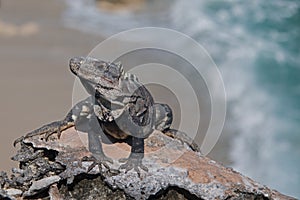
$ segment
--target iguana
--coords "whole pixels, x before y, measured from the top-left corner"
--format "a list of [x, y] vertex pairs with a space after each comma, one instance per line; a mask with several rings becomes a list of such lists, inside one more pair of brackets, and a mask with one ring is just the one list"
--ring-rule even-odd
[[141, 163], [144, 156], [144, 140], [156, 129], [161, 131], [172, 137], [177, 138], [184, 142], [190, 144], [193, 149], [197, 149], [197, 145], [186, 135], [182, 132], [175, 131], [170, 129], [173, 117], [171, 108], [166, 104], [155, 103], [152, 96], [143, 84], [140, 83], [135, 75], [129, 73], [125, 73], [121, 63], [112, 63], [103, 61], [89, 57], [75, 57], [70, 60], [69, 65], [70, 69], [80, 80], [82, 84], [90, 96], [76, 104], [68, 113], [64, 119], [60, 121], [53, 122], [33, 131], [22, 137], [15, 140], [14, 145], [29, 137], [45, 134], [46, 141], [50, 135], [57, 133], [59, 138], [62, 131], [74, 126], [78, 131], [83, 124], [89, 124], [87, 129], [88, 135], [89, 150], [94, 156], [85, 159], [93, 161], [93, 163], [89, 168], [90, 171], [94, 166], [102, 164], [108, 168], [107, 162], [114, 162], [105, 155], [102, 149], [101, 139], [100, 135], [104, 133], [118, 139], [122, 140], [131, 137], [131, 151], [130, 156], [126, 159], [119, 160], [126, 163], [119, 167], [126, 170], [133, 169], [139, 173], [139, 167], [147, 172], [148, 168]]

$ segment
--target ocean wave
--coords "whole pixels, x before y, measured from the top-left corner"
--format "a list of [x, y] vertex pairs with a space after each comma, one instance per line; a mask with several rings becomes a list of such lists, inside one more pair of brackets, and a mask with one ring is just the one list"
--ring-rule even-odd
[[[299, 37], [300, 31], [296, 22], [299, 17], [299, 3], [294, 1], [278, 1], [270, 3], [259, 1], [248, 2], [242, 1], [228, 1], [224, 2], [216, 1], [194, 1], [188, 4], [182, 0], [174, 7], [172, 16], [178, 29], [183, 30], [205, 46], [220, 67], [225, 83], [229, 106], [232, 116], [229, 121], [239, 134], [234, 137], [230, 154], [233, 161], [233, 167], [263, 183], [289, 194], [300, 197], [298, 189], [300, 185], [300, 171], [298, 167], [300, 163], [300, 141], [298, 120], [300, 115], [298, 104], [300, 100], [299, 89], [300, 82], [299, 57], [299, 47], [295, 48], [294, 43]], [[186, 10], [190, 11], [186, 16]]]

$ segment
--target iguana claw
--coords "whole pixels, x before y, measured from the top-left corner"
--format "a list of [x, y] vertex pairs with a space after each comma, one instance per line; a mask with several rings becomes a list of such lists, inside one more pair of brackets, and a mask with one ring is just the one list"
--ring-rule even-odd
[[95, 155], [89, 156], [91, 157], [86, 156], [82, 158], [82, 161], [92, 161], [93, 163], [88, 167], [87, 172], [89, 172], [96, 166], [98, 166], [100, 171], [101, 167], [101, 164], [108, 169], [110, 169], [110, 168], [107, 163], [107, 162], [113, 164], [113, 160], [112, 159], [107, 157], [103, 154], [104, 155]]
[[130, 156], [129, 158], [125, 158], [119, 159], [119, 163], [120, 162], [124, 163], [125, 161], [125, 164], [123, 164], [118, 168], [121, 169], [125, 169], [126, 171], [126, 172], [132, 169], [137, 172], [137, 173], [140, 178], [140, 172], [139, 168], [140, 168], [145, 171], [148, 172], [148, 168], [144, 165], [142, 163], [142, 158], [140, 157], [132, 157]]

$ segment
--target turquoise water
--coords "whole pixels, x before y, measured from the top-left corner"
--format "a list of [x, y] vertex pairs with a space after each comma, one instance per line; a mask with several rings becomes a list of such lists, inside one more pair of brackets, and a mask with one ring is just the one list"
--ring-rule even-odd
[[151, 10], [142, 14], [128, 13], [113, 14], [108, 12], [100, 12], [94, 7], [93, 0], [88, 4], [82, 4], [83, 0], [70, 0], [69, 8], [65, 14], [65, 23], [69, 26], [90, 32], [110, 35], [130, 28], [148, 26], [158, 26], [172, 28], [185, 33], [195, 39], [207, 49], [219, 67], [224, 78], [225, 85], [228, 98], [228, 104], [231, 115], [228, 121], [238, 134], [232, 140], [230, 156], [234, 162], [232, 167], [260, 182], [287, 194], [300, 198], [300, 82], [300, 1], [292, 0], [261, 1], [257, 0], [248, 1], [190, 0], [165, 1], [166, 9], [159, 9], [155, 8], [158, 1], [151, 1]]
[[[278, 1], [200, 1], [194, 1], [195, 5], [187, 4], [183, 1], [179, 1], [173, 15], [177, 26], [195, 38], [206, 47], [222, 71], [228, 97], [228, 104], [233, 116], [229, 121], [239, 134], [234, 138], [230, 155], [234, 162], [233, 167], [260, 182], [287, 194], [300, 198], [300, 84], [300, 1]], [[190, 11], [183, 14], [183, 10]]]

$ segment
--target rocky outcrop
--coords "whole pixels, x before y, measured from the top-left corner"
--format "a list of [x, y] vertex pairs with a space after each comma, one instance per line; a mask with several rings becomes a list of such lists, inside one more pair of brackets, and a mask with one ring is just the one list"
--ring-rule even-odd
[[143, 163], [149, 168], [148, 172], [141, 170], [140, 176], [133, 170], [126, 172], [119, 169], [120, 164], [117, 159], [127, 157], [130, 152], [130, 146], [125, 142], [119, 142], [109, 143], [108, 140], [103, 142], [103, 148], [106, 155], [114, 160], [114, 164], [109, 164], [109, 168], [96, 166], [88, 173], [88, 168], [92, 165], [91, 161], [80, 161], [91, 154], [87, 149], [87, 133], [78, 132], [71, 128], [62, 133], [60, 140], [52, 136], [48, 142], [39, 137], [28, 138], [24, 141], [17, 153], [12, 159], [19, 162], [19, 168], [15, 168], [10, 179], [4, 172], [0, 173], [0, 198], [5, 199], [33, 199], [38, 198], [49, 199], [294, 199], [270, 189], [231, 169], [223, 166], [197, 152], [192, 151], [188, 146], [159, 132], [154, 132], [145, 142], [145, 156]]

